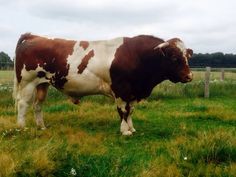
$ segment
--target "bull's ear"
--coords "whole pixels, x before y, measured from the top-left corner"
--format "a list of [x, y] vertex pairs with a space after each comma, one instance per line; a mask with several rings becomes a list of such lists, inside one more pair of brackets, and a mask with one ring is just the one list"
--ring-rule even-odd
[[188, 48], [187, 51], [188, 58], [191, 58], [193, 55], [193, 50]]
[[160, 51], [163, 56], [165, 56], [165, 52], [164, 54], [163, 49], [167, 47], [168, 45], [169, 47], [169, 42], [164, 42], [160, 44], [155, 47], [154, 46], [154, 50], [156, 50]]

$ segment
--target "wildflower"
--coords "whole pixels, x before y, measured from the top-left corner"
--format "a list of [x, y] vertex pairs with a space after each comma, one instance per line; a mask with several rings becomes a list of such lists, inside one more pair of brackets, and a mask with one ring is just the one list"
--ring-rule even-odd
[[187, 157], [185, 155], [184, 160], [187, 160]]
[[74, 176], [77, 174], [75, 169], [73, 168], [71, 168], [70, 174]]

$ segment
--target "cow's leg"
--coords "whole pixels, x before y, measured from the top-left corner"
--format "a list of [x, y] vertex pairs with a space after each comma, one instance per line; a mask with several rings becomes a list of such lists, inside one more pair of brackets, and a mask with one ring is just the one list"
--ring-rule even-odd
[[117, 109], [120, 116], [121, 122], [120, 129], [120, 133], [121, 131], [122, 135], [132, 135], [132, 133], [129, 129], [129, 126], [127, 120], [126, 111], [122, 110], [122, 108], [118, 106]]
[[41, 128], [41, 129], [45, 129], [45, 127], [43, 117], [42, 108], [42, 104], [44, 101], [47, 95], [47, 92], [49, 84], [47, 83], [41, 83], [43, 84], [39, 84], [36, 88], [36, 91], [34, 105], [34, 110], [35, 118], [37, 126]]
[[123, 136], [124, 135], [132, 135], [133, 132], [135, 132], [135, 129], [134, 129], [131, 117], [132, 111], [133, 113], [133, 108], [131, 107], [129, 103], [123, 102], [118, 102], [122, 104], [117, 104], [117, 109], [121, 119], [121, 123], [120, 130]]
[[132, 106], [130, 106], [130, 113], [127, 119], [127, 124], [128, 122], [129, 129], [132, 133], [137, 131], [135, 129], [135, 127], [134, 129], [132, 120], [131, 115], [133, 112], [134, 107]]
[[17, 96], [17, 107], [18, 111], [17, 122], [18, 126], [22, 128], [25, 126], [25, 115], [30, 102], [32, 99], [34, 93], [35, 87], [33, 84], [28, 84], [24, 86], [22, 86], [19, 90], [19, 92]]

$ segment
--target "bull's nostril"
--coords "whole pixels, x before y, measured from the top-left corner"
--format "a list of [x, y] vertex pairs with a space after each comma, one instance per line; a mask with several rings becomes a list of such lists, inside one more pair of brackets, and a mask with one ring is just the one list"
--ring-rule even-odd
[[186, 75], [185, 79], [188, 81], [191, 81], [193, 78], [193, 74], [192, 73], [188, 73], [190, 74]]
[[194, 78], [193, 77], [192, 71], [191, 73], [190, 73], [186, 76], [190, 79]]

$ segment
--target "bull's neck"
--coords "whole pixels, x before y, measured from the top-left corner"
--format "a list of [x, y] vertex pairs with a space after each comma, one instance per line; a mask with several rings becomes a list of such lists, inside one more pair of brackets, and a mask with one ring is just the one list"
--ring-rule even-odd
[[166, 71], [167, 67], [165, 63], [165, 58], [162, 53], [159, 52], [159, 51], [147, 49], [148, 50], [145, 50], [141, 53], [142, 59], [141, 58], [142, 62], [143, 69], [150, 79], [147, 81], [154, 87], [158, 84], [167, 79]]
[[141, 64], [140, 62], [140, 67], [138, 67], [138, 76], [139, 76], [136, 81], [137, 82], [139, 86], [139, 90], [138, 95], [142, 98], [148, 97], [151, 93], [154, 87], [158, 84], [165, 80], [166, 80], [165, 73], [165, 67], [163, 66], [164, 64], [162, 59], [164, 58], [160, 57], [156, 57], [158, 56], [154, 53], [152, 54], [149, 50], [149, 54], [148, 55], [144, 54], [147, 53], [144, 51], [145, 53], [140, 53], [140, 58]]

